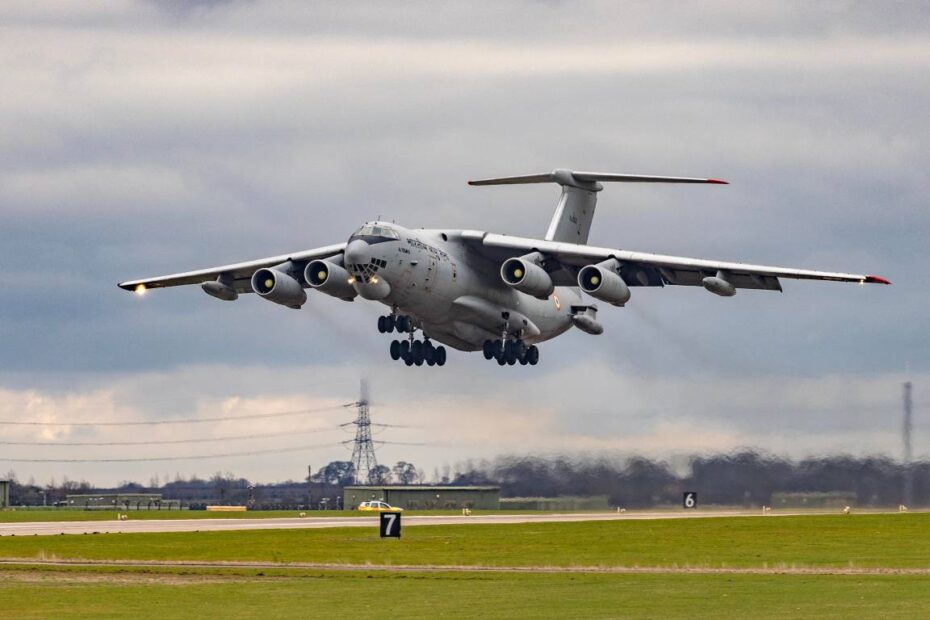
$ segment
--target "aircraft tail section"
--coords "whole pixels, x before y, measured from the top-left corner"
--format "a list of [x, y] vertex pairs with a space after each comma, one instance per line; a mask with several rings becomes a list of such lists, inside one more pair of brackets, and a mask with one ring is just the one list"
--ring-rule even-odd
[[587, 243], [597, 201], [597, 193], [603, 189], [601, 182], [672, 183], [694, 183], [727, 184], [722, 180], [703, 178], [655, 176], [573, 171], [564, 169], [556, 169], [549, 173], [486, 179], [468, 182], [473, 186], [545, 183], [556, 183], [562, 186], [561, 196], [545, 237], [546, 240], [583, 244]]

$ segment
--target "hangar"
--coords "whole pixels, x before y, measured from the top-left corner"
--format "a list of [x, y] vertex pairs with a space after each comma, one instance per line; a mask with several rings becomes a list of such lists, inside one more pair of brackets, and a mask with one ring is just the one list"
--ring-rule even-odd
[[346, 509], [354, 510], [361, 502], [371, 500], [382, 500], [393, 506], [408, 509], [452, 509], [456, 510], [466, 508], [488, 510], [495, 510], [500, 508], [500, 486], [444, 486], [392, 485], [390, 486], [349, 486], [344, 488], [343, 505]]

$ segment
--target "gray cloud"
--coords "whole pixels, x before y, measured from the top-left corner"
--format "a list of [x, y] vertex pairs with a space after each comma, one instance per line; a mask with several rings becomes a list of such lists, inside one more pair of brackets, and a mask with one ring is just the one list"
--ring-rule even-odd
[[[447, 389], [478, 409], [488, 405], [444, 380], [387, 366], [386, 343], [372, 328], [379, 308], [316, 297], [299, 313], [251, 299], [224, 305], [194, 290], [159, 291], [140, 301], [114, 288], [118, 280], [216, 264], [343, 240], [360, 222], [381, 215], [412, 225], [478, 228], [541, 235], [557, 198], [552, 187], [468, 189], [465, 178], [570, 167], [636, 172], [720, 176], [733, 182], [728, 188], [610, 187], [602, 194], [592, 243], [635, 249], [828, 269], [875, 272], [896, 282], [891, 288], [786, 282], [784, 295], [747, 292], [726, 301], [692, 290], [637, 290], [631, 308], [601, 310], [608, 334], [596, 339], [577, 333], [544, 346], [545, 368], [521, 377], [513, 395], [534, 393], [542, 382], [571, 381], [581, 363], [601, 377], [586, 406], [598, 414], [579, 419], [574, 399], [556, 399], [545, 411], [547, 426], [525, 449], [552, 449], [567, 429], [655, 432], [668, 438], [646, 444], [671, 451], [704, 420], [713, 421], [706, 444], [756, 440], [764, 447], [791, 446], [773, 420], [810, 434], [809, 449], [829, 445], [851, 419], [831, 409], [822, 428], [791, 412], [772, 417], [768, 381], [794, 392], [799, 382], [869, 386], [851, 406], [896, 400], [895, 384], [908, 361], [916, 374], [930, 371], [927, 256], [930, 87], [924, 79], [930, 60], [925, 4], [821, 4], [816, 7], [761, 4], [640, 5], [498, 2], [424, 11], [422, 6], [219, 3], [180, 16], [152, 2], [59, 10], [28, 3], [4, 5], [0, 85], [0, 163], [0, 386], [50, 395], [92, 393], [140, 374], [170, 396], [189, 368], [216, 368], [218, 384], [243, 389], [258, 367], [289, 377], [338, 370], [349, 393], [359, 373], [397, 383], [391, 400], [438, 410]], [[643, 423], [606, 408], [617, 380], [648, 398], [700, 389], [719, 395], [740, 384], [744, 408], [726, 413], [726, 399], [710, 399], [707, 409], [688, 409], [688, 397], [639, 408]], [[450, 372], [460, 384], [496, 391], [506, 379], [478, 360], [454, 355]], [[509, 395], [501, 409], [514, 424], [531, 422], [537, 401]], [[849, 429], [863, 449], [890, 449], [884, 436], [864, 425]], [[125, 397], [140, 415], [167, 415], [131, 389]], [[454, 452], [423, 455], [427, 467]], [[461, 458], [477, 449], [463, 442]], [[194, 388], [180, 397], [190, 406]]]

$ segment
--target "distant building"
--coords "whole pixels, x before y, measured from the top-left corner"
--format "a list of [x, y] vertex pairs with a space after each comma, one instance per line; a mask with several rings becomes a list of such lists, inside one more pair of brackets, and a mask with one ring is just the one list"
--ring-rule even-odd
[[9, 493], [10, 485], [10, 480], [0, 480], [0, 508], [7, 508], [10, 504], [10, 497]]
[[349, 486], [344, 488], [343, 504], [346, 509], [355, 509], [362, 501], [381, 500], [393, 506], [408, 509], [444, 509], [457, 510], [465, 508], [488, 510], [495, 510], [500, 508], [500, 486], [439, 486], [397, 485], [395, 486]]
[[66, 499], [59, 505], [64, 508], [69, 508], [91, 510], [178, 510], [182, 507], [180, 501], [163, 499], [161, 494], [149, 493], [117, 493], [113, 494], [80, 494], [66, 495]]

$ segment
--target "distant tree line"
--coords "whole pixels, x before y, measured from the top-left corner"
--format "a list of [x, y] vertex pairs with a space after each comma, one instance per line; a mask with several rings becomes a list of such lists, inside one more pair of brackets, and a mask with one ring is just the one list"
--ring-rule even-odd
[[[690, 457], [684, 472], [675, 472], [668, 462], [640, 457], [627, 458], [507, 456], [488, 461], [462, 463], [429, 480], [412, 464], [402, 460], [392, 467], [378, 466], [369, 479], [370, 484], [420, 484], [429, 482], [457, 485], [500, 484], [502, 497], [538, 497], [607, 495], [611, 505], [635, 508], [680, 503], [682, 491], [697, 491], [703, 504], [756, 506], [771, 505], [773, 493], [843, 492], [855, 496], [859, 505], [894, 506], [902, 503], [906, 467], [888, 458], [839, 456], [793, 460], [751, 451], [727, 455]], [[256, 508], [339, 507], [343, 487], [354, 483], [355, 473], [350, 461], [333, 461], [303, 480], [257, 485], [247, 479], [220, 472], [208, 479], [179, 477], [160, 485], [154, 478], [147, 487], [130, 481], [108, 489], [98, 488], [85, 481], [64, 480], [43, 486], [19, 482], [12, 471], [7, 476], [12, 482], [10, 492], [12, 505], [54, 505], [72, 493], [161, 493], [165, 499], [176, 499], [193, 507], [209, 504], [245, 504]], [[910, 465], [914, 506], [930, 506], [930, 462], [922, 461]]]
[[[792, 460], [750, 451], [728, 455], [700, 456], [689, 459], [688, 472], [677, 476], [667, 462], [637, 457], [620, 460], [606, 458], [534, 457], [502, 457], [490, 462], [471, 463], [454, 473], [451, 484], [500, 484], [503, 497], [552, 497], [562, 495], [607, 495], [612, 506], [643, 507], [679, 503], [684, 490], [699, 492], [702, 503], [751, 506], [771, 505], [772, 495], [779, 492], [846, 492], [855, 496], [859, 505], [895, 506], [903, 502], [905, 467], [887, 457], [865, 457], [837, 456]], [[913, 463], [910, 468], [913, 484], [913, 504], [930, 505], [930, 461]]]

